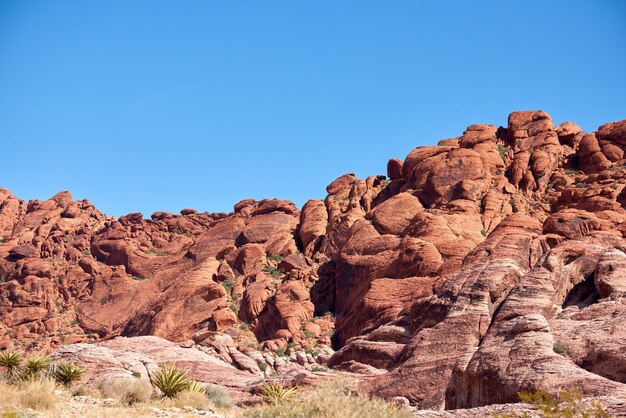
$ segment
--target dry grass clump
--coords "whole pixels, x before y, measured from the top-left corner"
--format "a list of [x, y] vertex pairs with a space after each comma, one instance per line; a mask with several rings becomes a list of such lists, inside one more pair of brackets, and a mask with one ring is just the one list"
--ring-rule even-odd
[[205, 408], [209, 407], [210, 405], [207, 398], [203, 392], [185, 390], [178, 393], [175, 397], [163, 399], [163, 405], [167, 407], [180, 407], [190, 406], [194, 408], [200, 407]]
[[358, 393], [350, 382], [340, 379], [334, 381], [326, 380], [312, 387], [298, 390], [292, 398], [263, 406], [250, 409], [244, 412], [244, 417], [251, 418], [366, 418], [409, 418], [413, 416], [409, 411], [400, 408], [381, 399], [367, 397]]
[[136, 378], [131, 379], [104, 379], [98, 383], [98, 389], [104, 397], [111, 398], [118, 400], [122, 405], [129, 406], [149, 401], [152, 395], [153, 390], [149, 382]]
[[51, 379], [43, 378], [34, 380], [27, 380], [11, 385], [0, 382], [0, 403], [3, 407], [22, 408], [30, 408], [34, 410], [40, 411], [53, 409], [58, 401], [58, 397], [54, 392], [56, 388], [56, 383]]

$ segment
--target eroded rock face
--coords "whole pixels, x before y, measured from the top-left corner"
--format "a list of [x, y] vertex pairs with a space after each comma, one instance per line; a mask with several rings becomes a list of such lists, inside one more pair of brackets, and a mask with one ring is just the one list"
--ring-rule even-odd
[[455, 409], [516, 402], [520, 390], [578, 388], [584, 396], [597, 398], [606, 393], [625, 398], [626, 364], [623, 351], [626, 319], [626, 221], [626, 121], [611, 122], [588, 134], [571, 121], [556, 126], [545, 111], [512, 112], [505, 127], [472, 124], [460, 136], [411, 151], [404, 160], [390, 159], [386, 175], [359, 179], [353, 174], [342, 175], [328, 186], [326, 199], [308, 201], [300, 211], [290, 202], [271, 200], [238, 202], [231, 214], [208, 214], [186, 209], [179, 215], [157, 212], [149, 220], [132, 213], [117, 220], [103, 215], [87, 201], [76, 201], [65, 191], [46, 201], [23, 202], [0, 188], [0, 346], [20, 343], [28, 350], [48, 350], [71, 342], [86, 343], [121, 336], [153, 335], [176, 341], [211, 341], [218, 358], [251, 374], [257, 373], [254, 362], [265, 361], [278, 371], [285, 367], [282, 358], [267, 359], [244, 348], [259, 344], [264, 351], [302, 350], [292, 361], [309, 364], [306, 352], [333, 345], [337, 353], [324, 357], [332, 367], [361, 374], [362, 389], [390, 399], [400, 396], [423, 409]]

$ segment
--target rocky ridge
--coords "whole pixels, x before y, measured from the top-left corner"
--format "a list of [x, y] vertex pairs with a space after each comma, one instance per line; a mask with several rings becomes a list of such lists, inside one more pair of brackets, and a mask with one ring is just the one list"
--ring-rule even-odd
[[21, 201], [4, 188], [0, 194], [0, 347], [16, 346], [31, 351], [57, 351], [58, 355], [93, 346], [103, 349], [126, 337], [154, 335], [196, 349], [205, 346], [237, 376], [244, 372], [242, 388], [250, 385], [262, 362], [273, 368], [284, 352], [306, 372], [320, 364], [357, 374], [365, 391], [389, 398], [401, 396], [423, 409], [458, 409], [517, 402], [517, 391], [543, 389], [554, 392], [576, 386], [586, 397], [626, 399], [625, 321], [626, 317], [626, 191], [626, 121], [608, 123], [588, 134], [569, 121], [556, 127], [547, 113], [540, 111], [512, 112], [505, 127], [470, 125], [462, 136], [413, 150], [404, 160], [392, 159], [387, 163], [387, 175], [358, 179], [350, 173], [329, 184], [325, 201], [311, 199], [300, 210], [290, 202], [277, 200], [239, 201], [231, 214], [208, 214], [185, 208], [180, 215], [158, 212], [147, 219], [136, 213], [116, 219], [104, 215], [88, 201], [76, 201], [65, 191], [46, 201]]

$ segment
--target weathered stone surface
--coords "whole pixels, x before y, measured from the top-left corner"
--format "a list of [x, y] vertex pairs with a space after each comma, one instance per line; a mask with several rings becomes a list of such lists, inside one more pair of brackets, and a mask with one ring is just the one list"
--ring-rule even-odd
[[[387, 174], [359, 179], [352, 173], [339, 177], [327, 187], [328, 197], [307, 202], [300, 213], [294, 203], [273, 199], [240, 201], [231, 214], [209, 214], [186, 209], [179, 215], [157, 211], [147, 220], [138, 212], [115, 219], [103, 215], [88, 200], [76, 201], [65, 191], [45, 201], [22, 202], [5, 189], [0, 190], [0, 348], [20, 344], [25, 351], [49, 351], [69, 343], [106, 342], [79, 348], [93, 357], [105, 356], [113, 373], [126, 376], [130, 367], [140, 366], [136, 357], [121, 362], [119, 355], [97, 351], [118, 349], [119, 336], [153, 335], [177, 341], [185, 347], [154, 343], [162, 352], [192, 350], [213, 356], [227, 370], [241, 368], [233, 375], [261, 377], [259, 363], [285, 375], [289, 381], [313, 381], [317, 375], [309, 372], [318, 362], [358, 374], [363, 390], [391, 399], [400, 396], [414, 407], [459, 410], [427, 416], [479, 416], [501, 410], [491, 404], [506, 402], [517, 412], [527, 410], [515, 403], [518, 391], [578, 387], [586, 401], [600, 400], [619, 415], [626, 379], [624, 352], [626, 282], [626, 120], [604, 124], [595, 132], [584, 132], [571, 121], [556, 127], [547, 112], [532, 110], [511, 113], [505, 127], [484, 124], [470, 125], [460, 137], [441, 140], [438, 146], [418, 147], [402, 159], [387, 162]], [[159, 364], [167, 357], [129, 342], [121, 350]], [[272, 355], [285, 350], [285, 357]]]

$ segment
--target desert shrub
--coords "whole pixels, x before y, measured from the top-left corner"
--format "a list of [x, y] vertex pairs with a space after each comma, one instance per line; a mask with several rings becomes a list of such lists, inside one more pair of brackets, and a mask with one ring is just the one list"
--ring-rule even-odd
[[292, 387], [292, 388], [285, 387], [282, 382], [274, 382], [270, 383], [265, 383], [260, 389], [260, 394], [264, 401], [272, 404], [276, 404], [291, 400], [295, 394], [296, 388]]
[[235, 285], [234, 281], [230, 279], [228, 279], [223, 282], [222, 281], [222, 286], [223, 286], [225, 290], [228, 295], [232, 295], [232, 292]]
[[52, 364], [52, 362], [50, 358], [46, 356], [35, 355], [30, 357], [26, 359], [23, 370], [22, 376], [26, 379], [34, 379], [42, 377], [43, 373], [49, 369]]
[[568, 352], [567, 349], [564, 344], [560, 341], [556, 341], [556, 342], [553, 347], [553, 351], [558, 354], [562, 356], [566, 357], [568, 356]]
[[268, 366], [268, 364], [266, 363], [262, 362], [257, 364], [259, 368], [262, 372], [265, 372], [267, 370]]
[[23, 418], [23, 415], [13, 408], [8, 408], [3, 411], [1, 417], [4, 418]]
[[542, 417], [549, 418], [562, 418], [579, 417], [577, 416], [592, 418], [609, 418], [608, 414], [599, 403], [595, 402], [587, 406], [582, 401], [582, 396], [579, 390], [573, 389], [569, 391], [561, 391], [556, 399], [550, 393], [541, 390], [533, 392], [522, 392], [518, 393], [521, 402], [533, 405]]
[[20, 366], [22, 362], [22, 353], [15, 351], [7, 350], [0, 353], [0, 366], [4, 368], [6, 372], [7, 379], [11, 379], [16, 375], [19, 370]]
[[192, 382], [190, 380], [185, 372], [176, 368], [174, 365], [165, 365], [153, 375], [153, 384], [162, 392], [162, 396], [166, 398], [173, 398], [180, 393], [188, 389]]
[[183, 407], [190, 406], [194, 408], [202, 407], [208, 407], [209, 405], [208, 401], [204, 393], [187, 390], [184, 390], [176, 394], [177, 395], [173, 397], [166, 400], [166, 405], [177, 407]]
[[270, 264], [267, 264], [264, 268], [263, 270], [265, 273], [277, 278], [278, 278], [284, 275], [285, 273], [282, 269], [274, 266]]
[[54, 367], [54, 371], [53, 375], [57, 382], [67, 387], [69, 387], [73, 383], [79, 381], [85, 373], [85, 369], [79, 367], [69, 362], [60, 362]]
[[488, 234], [486, 230], [482, 229], [481, 232], [482, 235], [486, 237]]
[[228, 408], [232, 406], [232, 401], [230, 397], [226, 391], [222, 388], [216, 385], [209, 384], [205, 386], [205, 395], [208, 401], [213, 405], [219, 408]]
[[94, 398], [98, 398], [102, 396], [102, 392], [95, 387], [90, 386], [80, 385], [81, 386], [74, 387], [71, 392], [72, 396], [90, 396]]
[[326, 380], [309, 388], [298, 390], [291, 399], [277, 404], [272, 403], [259, 407], [251, 408], [244, 412], [243, 416], [247, 418], [334, 418], [347, 417], [370, 418], [409, 418], [414, 416], [407, 410], [401, 409], [396, 405], [388, 403], [381, 399], [368, 397], [358, 394], [352, 385], [340, 379]]
[[149, 382], [135, 378], [133, 379], [105, 379], [99, 382], [98, 388], [104, 397], [111, 398], [118, 400], [122, 405], [129, 406], [139, 403], [145, 402], [149, 400], [152, 394], [152, 388]]
[[576, 183], [575, 187], [578, 188], [584, 188], [588, 185], [587, 184], [586, 182], [578, 182], [580, 183]]
[[54, 393], [56, 386], [54, 380], [46, 378], [38, 379], [25, 381], [18, 384], [18, 398], [20, 406], [37, 410], [46, 410], [51, 409], [55, 406], [56, 400], [56, 396]]

